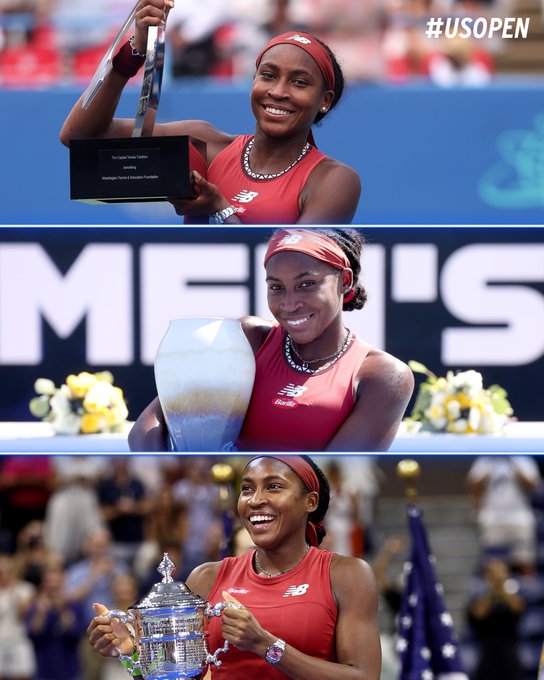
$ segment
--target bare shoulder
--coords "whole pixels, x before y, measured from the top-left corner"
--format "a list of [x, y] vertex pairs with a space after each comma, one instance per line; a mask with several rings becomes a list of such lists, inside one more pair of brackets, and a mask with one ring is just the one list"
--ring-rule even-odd
[[239, 319], [243, 330], [255, 353], [256, 353], [268, 335], [273, 325], [273, 323], [256, 316], [252, 316], [248, 315]]
[[231, 135], [221, 131], [208, 122], [203, 120], [184, 120], [163, 123], [156, 125], [154, 129], [154, 134], [162, 136], [175, 135], [187, 135], [207, 143], [210, 147], [212, 158], [236, 138], [236, 135]]
[[412, 371], [407, 364], [390, 354], [378, 349], [372, 349], [363, 362], [358, 374], [359, 384], [358, 393], [371, 390], [378, 393], [387, 393], [390, 399], [400, 402], [408, 402], [414, 389], [414, 379]]
[[361, 189], [361, 182], [358, 173], [351, 167], [339, 161], [329, 157], [325, 157], [314, 169], [308, 179], [307, 185], [309, 190], [318, 185], [322, 187], [324, 182], [331, 183], [344, 187], [344, 191], [351, 191], [356, 192], [359, 196]]
[[340, 555], [336, 554], [333, 558], [330, 571], [331, 577], [331, 583], [334, 595], [339, 605], [351, 603], [355, 600], [362, 600], [372, 605], [377, 599], [378, 595], [378, 589], [373, 570], [367, 562], [358, 558]]
[[207, 599], [215, 583], [221, 564], [221, 562], [208, 562], [200, 565], [194, 569], [187, 578], [186, 583], [189, 589], [203, 598]]

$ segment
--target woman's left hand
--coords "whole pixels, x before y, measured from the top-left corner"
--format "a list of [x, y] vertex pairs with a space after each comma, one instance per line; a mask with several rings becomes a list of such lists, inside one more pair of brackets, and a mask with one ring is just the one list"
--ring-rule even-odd
[[241, 606], [239, 607], [227, 607], [223, 610], [222, 619], [222, 631], [223, 637], [236, 647], [240, 649], [252, 652], [264, 657], [267, 648], [276, 638], [262, 628], [255, 617], [235, 598], [229, 593], [223, 590], [222, 595], [224, 601]]
[[191, 182], [195, 196], [191, 198], [182, 198], [168, 197], [168, 201], [173, 205], [177, 214], [193, 216], [198, 215], [210, 215], [229, 206], [229, 202], [225, 199], [219, 191], [216, 185], [210, 183], [195, 170], [191, 172]]

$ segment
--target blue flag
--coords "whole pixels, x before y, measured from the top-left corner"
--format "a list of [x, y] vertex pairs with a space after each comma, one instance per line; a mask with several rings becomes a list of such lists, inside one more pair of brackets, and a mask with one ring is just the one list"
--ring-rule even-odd
[[459, 649], [450, 613], [446, 610], [443, 599], [443, 588], [437, 581], [434, 564], [435, 560], [429, 549], [426, 531], [422, 521], [421, 508], [411, 504], [408, 508], [408, 518], [412, 541], [410, 560], [405, 565], [404, 573], [405, 581], [403, 598], [399, 617], [396, 648], [401, 662], [400, 680], [469, 680], [461, 662]]

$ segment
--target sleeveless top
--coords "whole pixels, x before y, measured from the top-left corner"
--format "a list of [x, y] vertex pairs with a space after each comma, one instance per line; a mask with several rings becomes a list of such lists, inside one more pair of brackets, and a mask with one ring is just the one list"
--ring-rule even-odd
[[243, 135], [238, 137], [215, 157], [208, 169], [208, 181], [218, 186], [222, 194], [236, 210], [237, 217], [245, 224], [295, 224], [299, 217], [299, 197], [311, 172], [326, 156], [312, 146], [301, 161], [283, 175], [274, 179], [256, 180], [248, 176], [244, 171], [242, 159], [244, 148], [253, 135]]
[[[334, 553], [311, 546], [301, 563], [287, 573], [271, 578], [260, 578], [251, 567], [255, 550], [235, 558], [225, 558], [222, 562], [215, 582], [208, 599], [213, 604], [223, 600], [222, 591], [228, 592], [250, 610], [263, 628], [303, 653], [323, 660], [336, 661], [335, 640], [335, 629], [337, 617], [337, 608], [332, 591], [330, 579], [330, 566]], [[223, 661], [219, 670], [212, 665], [212, 678], [228, 680], [270, 680], [285, 678], [285, 674], [255, 654], [231, 646], [227, 652], [218, 657]], [[224, 644], [221, 632], [221, 617], [212, 617], [207, 625], [209, 651], [212, 653]]]
[[341, 358], [328, 368], [315, 374], [304, 374], [290, 367], [283, 354], [284, 331], [279, 324], [275, 324], [256, 354], [256, 375], [250, 403], [236, 447], [242, 451], [324, 451], [352, 409], [355, 401], [354, 382], [358, 371], [371, 346], [356, 337]]

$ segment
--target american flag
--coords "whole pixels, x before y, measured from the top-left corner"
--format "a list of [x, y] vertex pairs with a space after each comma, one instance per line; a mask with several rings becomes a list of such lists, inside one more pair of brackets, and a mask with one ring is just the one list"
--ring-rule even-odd
[[399, 654], [401, 665], [399, 680], [468, 680], [468, 676], [464, 671], [451, 615], [445, 608], [443, 597], [443, 589], [436, 577], [434, 556], [430, 553], [426, 531], [422, 519], [421, 509], [414, 505], [408, 505], [408, 519], [412, 540], [411, 555], [404, 568], [405, 587], [399, 616], [396, 649]]

